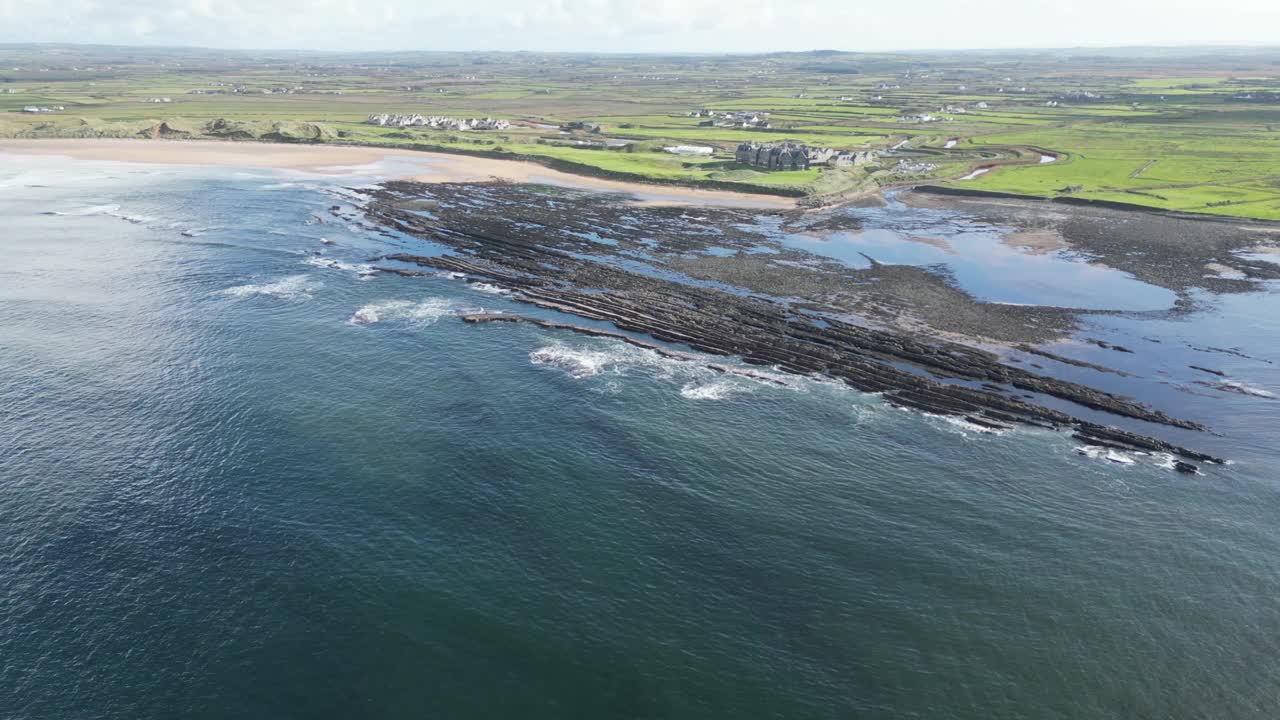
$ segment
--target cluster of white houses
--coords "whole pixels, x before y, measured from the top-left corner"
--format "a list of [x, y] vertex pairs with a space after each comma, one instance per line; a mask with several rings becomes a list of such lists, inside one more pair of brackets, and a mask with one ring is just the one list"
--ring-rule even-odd
[[485, 130], [505, 130], [511, 125], [507, 120], [491, 118], [454, 118], [439, 116], [425, 116], [418, 114], [407, 114], [371, 114], [366, 122], [370, 124], [386, 127], [424, 127], [454, 131]]
[[868, 164], [875, 159], [871, 151], [847, 151], [830, 148], [812, 148], [802, 144], [790, 143], [769, 144], [749, 143], [741, 143], [734, 154], [737, 162], [768, 170], [781, 171], [809, 169], [814, 166], [849, 167]]
[[767, 129], [770, 127], [768, 112], [741, 111], [718, 112], [708, 109], [701, 109], [686, 114], [690, 117], [701, 118], [709, 118], [699, 123], [700, 126], [706, 126]]
[[30, 113], [48, 113], [57, 112], [65, 110], [65, 106], [27, 106], [22, 109], [23, 112]]

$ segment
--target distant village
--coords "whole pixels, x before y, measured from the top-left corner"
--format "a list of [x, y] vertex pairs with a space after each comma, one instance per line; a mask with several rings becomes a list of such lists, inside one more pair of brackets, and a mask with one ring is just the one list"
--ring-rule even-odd
[[371, 114], [366, 123], [384, 127], [421, 127], [453, 131], [496, 130], [504, 130], [510, 127], [509, 121], [503, 119], [487, 118], [454, 118], [439, 116], [425, 116], [418, 114]]
[[701, 109], [687, 113], [687, 117], [708, 118], [698, 124], [702, 127], [722, 127], [748, 129], [770, 129], [769, 113], [765, 112], [741, 111], [719, 112], [708, 109]]
[[325, 95], [343, 95], [343, 90], [323, 90], [309, 89], [304, 86], [285, 87], [281, 86], [256, 89], [241, 85], [228, 85], [220, 84], [224, 87], [209, 89], [194, 89], [187, 92], [192, 95], [222, 95], [239, 94], [254, 95], [258, 94], [267, 95], [285, 95], [302, 94]]

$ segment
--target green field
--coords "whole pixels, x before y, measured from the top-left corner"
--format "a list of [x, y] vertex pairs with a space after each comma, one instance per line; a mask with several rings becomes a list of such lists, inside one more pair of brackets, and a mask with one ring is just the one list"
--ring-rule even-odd
[[[1280, 66], [1271, 50], [1241, 51], [1219, 57], [1196, 50], [1072, 56], [1054, 52], [917, 54], [792, 53], [749, 56], [630, 56], [457, 53], [339, 54], [13, 45], [0, 47], [0, 137], [179, 137], [385, 145], [533, 159], [572, 171], [693, 184], [724, 183], [765, 192], [803, 192], [822, 202], [882, 188], [926, 182], [1045, 197], [1069, 196], [1204, 213], [1280, 220]], [[768, 172], [733, 162], [736, 144], [752, 141], [880, 151], [874, 163], [854, 168], [815, 168], [799, 172]], [[385, 113], [504, 118], [513, 124], [507, 130], [461, 132], [367, 125], [368, 114]], [[769, 112], [769, 128], [710, 127], [693, 110]], [[699, 144], [715, 150], [710, 158], [674, 155], [664, 147]], [[598, 125], [598, 130], [560, 130], [569, 121]], [[62, 107], [53, 113], [23, 113], [26, 106]], [[959, 179], [981, 166], [995, 169], [969, 181]], [[1036, 164], [1042, 150], [1058, 157], [1054, 163]], [[912, 120], [922, 114], [940, 118], [935, 123]]]

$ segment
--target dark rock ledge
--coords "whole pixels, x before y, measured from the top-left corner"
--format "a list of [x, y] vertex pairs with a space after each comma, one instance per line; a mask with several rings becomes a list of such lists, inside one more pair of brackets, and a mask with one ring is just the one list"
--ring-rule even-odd
[[[1197, 462], [1220, 463], [1224, 460], [1159, 439], [1081, 419], [1034, 401], [1044, 395], [1123, 418], [1188, 430], [1205, 431], [1198, 422], [1173, 417], [1123, 396], [1004, 364], [996, 354], [966, 345], [906, 331], [866, 327], [796, 307], [775, 298], [741, 294], [636, 271], [605, 259], [560, 249], [534, 229], [509, 233], [473, 231], [470, 222], [443, 223], [404, 208], [402, 194], [370, 191], [369, 218], [392, 229], [446, 246], [457, 254], [424, 256], [402, 253], [374, 259], [463, 274], [510, 290], [512, 300], [613, 325], [618, 329], [714, 356], [738, 356], [747, 365], [766, 366], [797, 375], [836, 380], [860, 391], [879, 394], [893, 406], [962, 419], [995, 430], [1025, 425], [1070, 431], [1081, 443], [1130, 451], [1168, 453]], [[614, 339], [682, 359], [700, 362], [719, 371], [778, 381], [732, 365], [716, 363], [620, 332], [517, 315], [468, 314], [466, 322], [518, 322]]]

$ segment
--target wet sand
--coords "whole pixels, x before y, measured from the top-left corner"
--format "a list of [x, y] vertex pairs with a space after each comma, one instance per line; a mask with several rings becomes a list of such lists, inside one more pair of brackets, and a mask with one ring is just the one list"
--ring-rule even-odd
[[426, 183], [490, 181], [496, 179], [517, 182], [543, 183], [594, 191], [634, 194], [642, 205], [710, 205], [770, 209], [795, 208], [795, 199], [735, 192], [627, 182], [581, 176], [554, 170], [534, 163], [439, 153], [355, 146], [305, 145], [218, 141], [120, 139], [39, 139], [35, 140], [0, 140], [0, 152], [71, 157], [76, 159], [160, 164], [270, 168], [330, 175], [344, 175], [359, 171], [382, 173], [368, 167], [389, 160], [399, 161], [381, 179], [409, 179]]
[[1070, 247], [1069, 243], [1057, 232], [1053, 230], [1027, 230], [1006, 235], [1002, 239], [1002, 243], [1011, 247], [1027, 249], [1030, 254], [1045, 254]]

